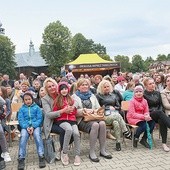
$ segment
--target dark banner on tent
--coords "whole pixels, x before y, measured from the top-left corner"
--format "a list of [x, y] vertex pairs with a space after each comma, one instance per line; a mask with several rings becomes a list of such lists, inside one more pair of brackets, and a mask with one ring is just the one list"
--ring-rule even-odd
[[[73, 68], [76, 69], [89, 69], [92, 68], [90, 69], [95, 68], [120, 68], [120, 63], [97, 63], [95, 64], [83, 64], [73, 65]], [[69, 66], [70, 65], [65, 65], [65, 69], [67, 70]]]

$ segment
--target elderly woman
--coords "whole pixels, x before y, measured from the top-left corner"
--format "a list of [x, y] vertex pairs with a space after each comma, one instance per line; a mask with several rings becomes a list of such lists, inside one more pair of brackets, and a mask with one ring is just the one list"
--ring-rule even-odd
[[131, 134], [128, 130], [126, 126], [125, 122], [122, 117], [119, 113], [120, 109], [120, 105], [114, 94], [111, 92], [113, 92], [113, 88], [111, 82], [107, 80], [102, 80], [99, 84], [97, 90], [97, 96], [96, 96], [99, 102], [100, 106], [105, 106], [105, 119], [106, 125], [112, 125], [114, 130], [114, 135], [116, 138], [116, 150], [119, 151], [121, 150], [120, 137], [121, 139], [121, 133], [122, 131], [125, 136], [125, 137], [131, 139]]
[[89, 157], [91, 161], [95, 162], [99, 162], [99, 158], [96, 156], [95, 151], [95, 147], [97, 140], [98, 139], [99, 139], [100, 149], [100, 156], [101, 156], [107, 159], [111, 159], [113, 157], [105, 151], [106, 139], [106, 126], [104, 121], [91, 121], [85, 122], [83, 119], [83, 111], [85, 108], [87, 112], [90, 113], [91, 113], [96, 109], [100, 108], [100, 106], [97, 99], [94, 94], [90, 91], [90, 83], [88, 79], [82, 78], [83, 79], [79, 79], [77, 83], [77, 88], [78, 90], [71, 96], [74, 98], [78, 113], [77, 114], [77, 118], [79, 130], [90, 134], [90, 150]]
[[170, 151], [170, 148], [166, 145], [167, 139], [167, 128], [170, 128], [170, 119], [163, 111], [162, 100], [160, 92], [155, 90], [155, 83], [153, 78], [146, 78], [143, 82], [145, 87], [144, 96], [145, 99], [147, 100], [149, 107], [150, 116], [155, 122], [159, 124], [161, 137], [162, 137], [162, 144], [163, 150], [167, 152]]
[[60, 135], [59, 141], [60, 140], [61, 151], [63, 147], [63, 146], [65, 131], [60, 127], [58, 125], [54, 120], [58, 117], [63, 113], [67, 112], [67, 113], [71, 111], [71, 108], [68, 107], [57, 111], [53, 111], [53, 108], [54, 100], [57, 96], [57, 84], [55, 80], [51, 78], [47, 78], [44, 82], [43, 85], [46, 91], [46, 95], [41, 99], [42, 101], [42, 105], [44, 113], [44, 121], [43, 125], [45, 137], [47, 139], [52, 131], [52, 133], [55, 133]]

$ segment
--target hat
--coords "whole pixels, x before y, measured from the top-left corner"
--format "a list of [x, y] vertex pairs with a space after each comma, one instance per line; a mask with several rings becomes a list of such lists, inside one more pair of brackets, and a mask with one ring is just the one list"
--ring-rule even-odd
[[22, 96], [23, 100], [26, 95], [31, 97], [33, 101], [33, 97], [31, 93], [30, 92], [26, 92], [25, 94], [24, 92], [23, 98]]
[[125, 81], [125, 78], [122, 76], [118, 76], [117, 79], [118, 82]]
[[134, 92], [139, 91], [143, 92], [144, 90], [142, 86], [140, 85], [138, 85], [134, 88]]
[[70, 90], [69, 87], [68, 83], [63, 81], [64, 82], [60, 82], [58, 85], [58, 92], [59, 92], [65, 88], [68, 88], [66, 89]]

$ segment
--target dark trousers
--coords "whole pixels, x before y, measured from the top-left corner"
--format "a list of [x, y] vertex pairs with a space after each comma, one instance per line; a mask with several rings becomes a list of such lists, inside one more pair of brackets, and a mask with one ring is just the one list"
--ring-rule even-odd
[[166, 115], [163, 111], [154, 111], [150, 113], [151, 118], [157, 123], [159, 124], [160, 128], [160, 132], [162, 139], [162, 143], [166, 143], [167, 141], [167, 128], [170, 128], [170, 118], [167, 116]]
[[[146, 125], [146, 121], [141, 121], [137, 123], [138, 128], [137, 128], [135, 136], [135, 138], [139, 138], [140, 135], [144, 132], [143, 138], [146, 139], [147, 139], [147, 134]], [[155, 125], [155, 121], [151, 120], [147, 122], [149, 126], [150, 130], [150, 133], [152, 133]]]
[[[63, 149], [64, 138], [65, 134], [65, 130], [58, 125], [59, 124], [53, 123], [51, 131], [53, 133], [59, 134], [59, 138], [61, 150]], [[70, 142], [70, 145], [74, 140], [72, 135]]]

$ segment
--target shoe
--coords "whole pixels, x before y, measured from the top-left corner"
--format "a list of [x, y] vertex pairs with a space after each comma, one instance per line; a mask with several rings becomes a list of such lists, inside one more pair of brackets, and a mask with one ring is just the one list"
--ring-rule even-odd
[[25, 166], [25, 159], [24, 158], [20, 158], [19, 160], [18, 158], [18, 170], [24, 170]]
[[116, 138], [109, 132], [107, 132], [106, 137], [109, 139], [116, 140]]
[[80, 156], [76, 155], [75, 157], [74, 164], [76, 166], [78, 166], [82, 163], [81, 162]]
[[170, 149], [166, 144], [162, 144], [163, 148], [163, 149], [165, 152], [169, 152], [170, 150]]
[[127, 131], [123, 133], [124, 137], [127, 139], [132, 140], [132, 135], [130, 131]]
[[89, 159], [93, 162], [99, 162], [99, 159], [97, 158], [91, 158], [90, 154], [89, 156]]
[[65, 164], [65, 166], [69, 164], [69, 159], [68, 154], [64, 154], [62, 150], [61, 155], [61, 160], [63, 164], [64, 166]]
[[121, 151], [121, 145], [118, 141], [116, 144], [116, 151]]
[[133, 147], [136, 148], [137, 148], [138, 143], [139, 139], [138, 138], [134, 138], [133, 143]]
[[147, 143], [146, 139], [142, 138], [140, 141], [140, 145], [141, 143], [144, 147], [149, 148], [150, 148], [149, 144]]
[[100, 156], [105, 158], [106, 159], [112, 159], [112, 156], [108, 154], [109, 155], [104, 155], [100, 153]]
[[59, 152], [55, 152], [55, 159], [56, 161], [60, 161], [61, 159], [61, 151], [57, 151]]
[[0, 162], [0, 170], [4, 170], [6, 166], [5, 161], [3, 160], [1, 161]]
[[39, 156], [39, 168], [43, 168], [46, 167], [45, 159], [44, 156]]
[[5, 163], [6, 162], [10, 162], [11, 160], [11, 158], [8, 152], [5, 152], [1, 154], [1, 157], [4, 158]]

